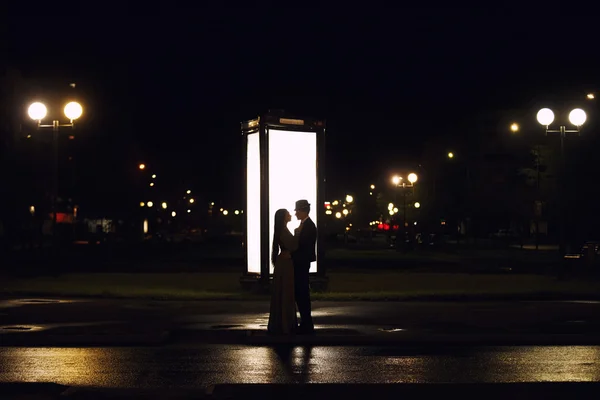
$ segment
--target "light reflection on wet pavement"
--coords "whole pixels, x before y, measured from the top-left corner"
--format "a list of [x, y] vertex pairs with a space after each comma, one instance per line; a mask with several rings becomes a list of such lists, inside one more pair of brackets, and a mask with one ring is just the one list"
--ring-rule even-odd
[[231, 383], [445, 383], [554, 382], [583, 382], [600, 381], [600, 346], [496, 347], [462, 348], [458, 347], [445, 348], [373, 347], [367, 348], [345, 347], [273, 347], [230, 345], [206, 345], [193, 348], [0, 348], [0, 382], [52, 382], [65, 385], [122, 388], [205, 388], [212, 384]]

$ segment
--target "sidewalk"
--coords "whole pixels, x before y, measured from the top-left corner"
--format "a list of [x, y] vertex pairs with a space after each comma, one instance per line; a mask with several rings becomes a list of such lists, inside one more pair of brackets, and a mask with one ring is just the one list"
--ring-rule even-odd
[[33, 303], [22, 299], [0, 301], [0, 312], [3, 316], [0, 328], [0, 346], [57, 347], [163, 346], [185, 348], [214, 344], [259, 345], [384, 346], [457, 345], [465, 344], [498, 345], [577, 345], [600, 344], [600, 301], [576, 302], [487, 302], [475, 303], [451, 302], [351, 302], [313, 301], [313, 314], [317, 334], [285, 337], [267, 335], [269, 312], [269, 302], [225, 301], [171, 301], [74, 299], [44, 303], [42, 298]]

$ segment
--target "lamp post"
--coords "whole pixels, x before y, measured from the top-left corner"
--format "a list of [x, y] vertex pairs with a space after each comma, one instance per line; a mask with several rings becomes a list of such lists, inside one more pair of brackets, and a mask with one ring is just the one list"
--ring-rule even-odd
[[[404, 242], [406, 235], [406, 188], [413, 188], [418, 179], [418, 175], [414, 173], [410, 173], [407, 177], [410, 184], [406, 184], [406, 182], [403, 182], [403, 177], [399, 176], [395, 176], [392, 178], [392, 182], [396, 187], [395, 198], [397, 202], [397, 194], [398, 188], [402, 187], [403, 191], [403, 210], [402, 233], [402, 239]], [[396, 247], [397, 251], [400, 251], [399, 245], [398, 235], [396, 235]]]
[[562, 171], [561, 176], [561, 184], [562, 188], [560, 198], [560, 216], [561, 220], [560, 225], [560, 238], [559, 251], [563, 254], [565, 253], [566, 245], [565, 229], [566, 221], [566, 211], [567, 209], [564, 198], [565, 186], [566, 182], [565, 177], [565, 164], [564, 141], [567, 134], [575, 134], [580, 135], [580, 128], [585, 122], [587, 117], [585, 112], [582, 109], [578, 108], [573, 109], [569, 114], [569, 120], [575, 127], [575, 129], [567, 129], [565, 125], [560, 125], [558, 129], [550, 129], [550, 125], [554, 120], [554, 112], [548, 108], [541, 108], [537, 114], [537, 119], [540, 124], [544, 126], [546, 135], [551, 134], [560, 134], [560, 149], [561, 167]]
[[71, 122], [61, 124], [59, 120], [53, 120], [51, 124], [42, 124], [42, 120], [47, 116], [47, 108], [42, 102], [34, 102], [29, 106], [28, 111], [29, 117], [37, 122], [37, 129], [47, 128], [51, 128], [53, 133], [53, 152], [54, 156], [53, 175], [53, 193], [51, 205], [52, 211], [52, 238], [53, 246], [56, 246], [57, 222], [57, 208], [58, 188], [59, 172], [58, 149], [58, 138], [59, 128], [66, 127], [74, 128], [74, 121], [82, 116], [83, 110], [81, 105], [76, 102], [69, 102], [63, 109], [65, 115]]

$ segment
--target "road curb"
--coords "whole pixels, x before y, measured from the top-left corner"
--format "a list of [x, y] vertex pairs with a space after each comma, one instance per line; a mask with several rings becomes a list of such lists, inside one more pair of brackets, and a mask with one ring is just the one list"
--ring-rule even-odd
[[358, 383], [348, 384], [331, 383], [327, 384], [219, 384], [211, 386], [207, 392], [215, 399], [271, 398], [276, 399], [319, 399], [323, 398], [362, 399], [375, 397], [386, 398], [440, 398], [454, 395], [458, 398], [465, 399], [479, 399], [483, 396], [489, 399], [526, 398], [557, 398], [581, 397], [586, 398], [592, 393], [597, 392], [600, 387], [600, 383], [594, 382], [522, 382], [517, 383], [412, 383], [362, 384]]

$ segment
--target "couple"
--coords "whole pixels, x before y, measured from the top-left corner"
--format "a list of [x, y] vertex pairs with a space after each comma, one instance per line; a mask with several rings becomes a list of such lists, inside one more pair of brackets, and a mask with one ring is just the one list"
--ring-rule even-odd
[[[268, 326], [268, 332], [275, 335], [304, 334], [314, 334], [314, 325], [312, 320], [309, 287], [309, 271], [311, 262], [316, 261], [315, 249], [317, 237], [317, 229], [313, 221], [309, 218], [310, 206], [307, 200], [298, 200], [295, 207], [295, 217], [302, 222], [299, 227], [295, 229], [293, 234], [287, 229], [287, 224], [292, 218], [289, 212], [285, 209], [279, 209], [275, 215], [274, 233], [271, 258], [274, 268], [274, 274]], [[301, 322], [299, 327], [297, 323], [296, 304], [300, 314]]]

